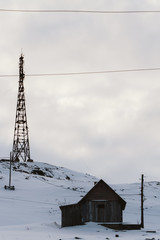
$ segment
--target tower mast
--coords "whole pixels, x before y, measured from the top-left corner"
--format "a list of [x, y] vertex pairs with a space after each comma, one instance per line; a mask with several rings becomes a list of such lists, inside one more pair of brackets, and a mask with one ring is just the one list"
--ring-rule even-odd
[[14, 137], [13, 142], [12, 157], [12, 161], [14, 162], [19, 161], [17, 162], [22, 161], [27, 162], [25, 161], [30, 161], [30, 156], [29, 137], [28, 132], [27, 119], [25, 101], [24, 82], [24, 80], [25, 76], [23, 67], [24, 63], [24, 57], [21, 53], [21, 55], [19, 59], [19, 80], [18, 95], [17, 102], [16, 115], [15, 122]]

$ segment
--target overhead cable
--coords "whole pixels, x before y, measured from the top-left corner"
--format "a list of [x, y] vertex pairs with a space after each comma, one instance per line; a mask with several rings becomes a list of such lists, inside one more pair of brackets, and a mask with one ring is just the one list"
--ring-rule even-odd
[[[151, 71], [159, 71], [160, 69], [160, 67], [156, 67], [158, 68], [144, 68], [130, 69], [126, 69], [112, 70], [96, 71], [77, 72], [72, 72], [56, 73], [41, 73], [29, 74], [25, 74], [26, 77], [38, 77], [49, 76], [47, 77], [52, 76], [62, 76], [79, 75], [86, 75], [101, 74], [118, 73], [132, 72], [136, 72]], [[0, 75], [1, 78], [6, 77], [17, 77], [20, 75], [16, 74], [2, 74], [4, 75]]]
[[13, 12], [30, 13], [79, 13], [96, 14], [137, 14], [160, 13], [160, 10], [122, 10], [118, 11], [108, 10], [109, 11], [101, 10], [74, 10], [70, 9], [66, 10], [54, 9], [0, 9], [0, 12]]

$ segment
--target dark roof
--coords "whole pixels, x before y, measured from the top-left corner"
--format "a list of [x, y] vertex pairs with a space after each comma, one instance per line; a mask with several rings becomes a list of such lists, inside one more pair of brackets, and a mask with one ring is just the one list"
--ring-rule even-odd
[[77, 203], [80, 204], [88, 200], [94, 200], [94, 198], [98, 200], [106, 200], [115, 201], [113, 200], [119, 201], [122, 205], [123, 210], [124, 210], [126, 203], [114, 190], [101, 179], [98, 183], [94, 185], [92, 189]]
[[63, 208], [69, 208], [77, 206], [77, 202], [76, 204], [72, 204], [59, 206], [59, 207], [62, 211]]

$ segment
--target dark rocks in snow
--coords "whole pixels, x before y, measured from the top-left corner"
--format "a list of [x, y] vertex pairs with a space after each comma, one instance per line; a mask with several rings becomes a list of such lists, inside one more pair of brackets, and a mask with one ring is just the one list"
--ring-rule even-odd
[[13, 167], [13, 171], [15, 171], [23, 173], [27, 173], [28, 175], [28, 171], [23, 170], [19, 169], [18, 169], [15, 167]]
[[66, 180], [71, 180], [69, 176], [67, 174], [66, 176]]
[[155, 238], [147, 238], [144, 240], [155, 240]]
[[33, 165], [29, 165], [26, 163], [17, 163], [19, 164], [14, 164], [13, 169], [12, 167], [13, 171], [21, 172], [29, 174], [39, 175], [40, 176], [49, 177], [53, 178], [54, 174], [53, 174], [51, 169], [47, 168], [42, 168], [42, 169], [34, 164]]
[[[45, 181], [47, 181], [47, 178], [53, 178], [57, 180], [65, 180], [70, 181], [73, 183], [76, 178], [77, 181], [77, 176], [80, 180], [83, 179], [82, 182], [84, 181], [84, 176], [88, 178], [87, 181], [90, 182], [92, 177], [93, 178], [96, 180], [96, 177], [90, 176], [91, 175], [86, 175], [82, 173], [76, 172], [66, 168], [60, 167], [55, 166], [47, 163], [35, 162], [14, 162], [12, 165], [12, 171], [14, 171], [26, 174], [31, 175], [38, 178], [39, 177]], [[0, 161], [0, 163], [4, 169], [9, 169], [9, 161]], [[77, 190], [74, 186], [70, 187], [72, 188], [71, 190], [75, 191], [79, 191], [84, 192], [84, 189], [79, 187]], [[28, 179], [26, 175], [23, 176], [25, 177], [23, 178]]]
[[41, 176], [45, 176], [45, 173], [40, 169], [33, 169], [31, 172], [31, 174], [40, 175]]

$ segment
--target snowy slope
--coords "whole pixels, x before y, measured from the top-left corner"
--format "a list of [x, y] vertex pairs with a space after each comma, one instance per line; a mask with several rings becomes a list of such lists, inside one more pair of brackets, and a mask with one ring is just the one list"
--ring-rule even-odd
[[[36, 239], [79, 239], [114, 239], [117, 233], [122, 239], [156, 239], [160, 238], [160, 182], [153, 182], [145, 183], [145, 229], [138, 231], [115, 232], [114, 230], [110, 230], [98, 225], [95, 223], [89, 223], [83, 226], [60, 228], [61, 216], [59, 206], [64, 204], [75, 203], [81, 199], [94, 184], [98, 179], [88, 174], [79, 173], [71, 170], [43, 163], [18, 163], [14, 164], [12, 174], [12, 184], [15, 185], [16, 191], [9, 191], [4, 189], [4, 185], [8, 185], [9, 162], [0, 162], [0, 236], [0, 240], [3, 239], [11, 240], [18, 239], [29, 240]], [[124, 214], [124, 221], [134, 223], [140, 222], [140, 184], [136, 183], [134, 184], [114, 185], [110, 186], [123, 198], [128, 202]], [[157, 231], [155, 232], [146, 232], [148, 231]]]

